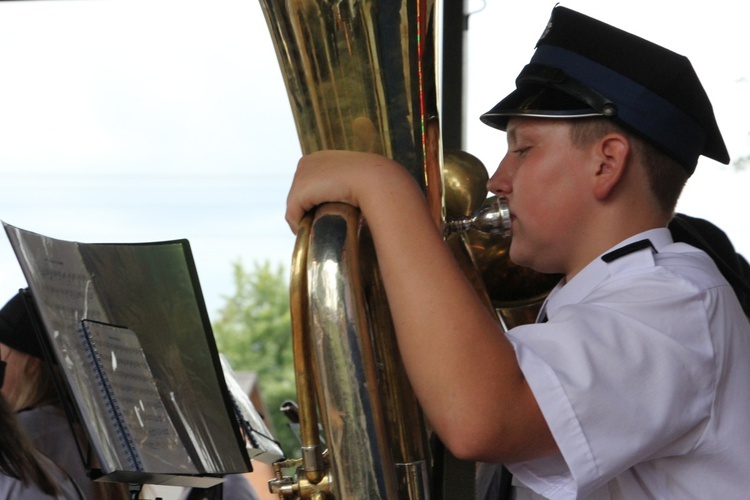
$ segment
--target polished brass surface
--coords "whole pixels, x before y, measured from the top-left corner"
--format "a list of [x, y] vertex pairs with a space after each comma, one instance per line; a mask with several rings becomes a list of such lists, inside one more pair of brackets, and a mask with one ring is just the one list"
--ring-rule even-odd
[[319, 382], [317, 394], [328, 446], [333, 450], [330, 457], [335, 491], [338, 498], [396, 498], [396, 480], [387, 437], [388, 427], [383, 414], [378, 369], [371, 340], [361, 273], [359, 230], [359, 211], [350, 206], [342, 204], [324, 204], [317, 209], [309, 241], [308, 260], [308, 282], [314, 356]]
[[332, 149], [377, 152], [394, 159], [406, 167], [424, 189], [441, 191], [442, 179], [427, 179], [429, 169], [440, 173], [440, 138], [435, 77], [437, 8], [435, 0], [314, 0], [261, 0], [287, 89], [303, 153]]
[[[526, 323], [534, 323], [537, 313], [547, 295], [560, 279], [559, 275], [544, 274], [516, 265], [510, 260], [509, 251], [512, 238], [475, 230], [471, 230], [466, 233], [467, 240], [474, 263], [481, 277], [491, 302], [506, 329]], [[494, 197], [489, 197], [485, 203], [490, 204], [494, 202]]]
[[444, 197], [445, 214], [447, 218], [468, 216], [481, 208], [487, 196], [487, 184], [489, 176], [484, 164], [475, 156], [463, 151], [444, 151], [443, 174], [445, 190]]
[[[300, 231], [295, 249], [291, 293], [303, 460], [295, 479], [278, 475], [270, 487], [283, 498], [317, 498], [324, 494], [337, 498], [429, 498], [429, 455], [426, 432], [416, 400], [403, 372], [369, 234], [356, 209], [331, 203], [317, 208], [309, 230]], [[437, 6], [436, 0], [286, 0], [260, 0], [280, 63], [303, 154], [325, 149], [341, 149], [381, 153], [403, 164], [423, 189], [436, 225], [442, 225], [443, 207], [442, 158], [435, 77]], [[328, 453], [321, 454], [317, 413], [321, 418]], [[309, 486], [325, 482], [325, 489]]]
[[313, 482], [304, 477], [304, 473], [299, 474], [300, 479], [294, 482], [291, 478], [283, 476], [283, 469], [288, 468], [301, 466], [302, 461], [297, 459], [292, 459], [273, 464], [274, 466], [276, 479], [269, 481], [269, 492], [279, 495], [279, 498], [308, 498], [314, 500], [323, 500], [330, 497], [331, 487], [331, 479], [330, 475], [326, 475], [317, 481]]
[[316, 483], [325, 475], [326, 469], [322, 457], [322, 447], [319, 434], [315, 390], [316, 382], [310, 344], [311, 340], [309, 333], [310, 327], [309, 300], [307, 294], [307, 269], [308, 241], [311, 228], [312, 216], [308, 214], [303, 220], [299, 228], [292, 261], [290, 288], [290, 307], [293, 341], [295, 379], [298, 398], [301, 446], [303, 451], [303, 470], [308, 481]]
[[471, 214], [466, 216], [454, 217], [447, 217], [445, 223], [443, 231], [445, 235], [457, 232], [468, 232], [474, 230], [483, 233], [505, 237], [510, 237], [512, 229], [512, 221], [507, 200], [505, 197], [494, 197], [493, 201], [485, 204]]

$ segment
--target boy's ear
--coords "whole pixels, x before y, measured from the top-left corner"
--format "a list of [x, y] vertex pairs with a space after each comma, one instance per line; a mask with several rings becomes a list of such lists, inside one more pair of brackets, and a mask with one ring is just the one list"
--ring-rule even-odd
[[603, 137], [596, 145], [599, 161], [598, 167], [594, 173], [594, 177], [593, 194], [597, 200], [602, 200], [607, 198], [622, 178], [627, 167], [630, 153], [630, 143], [624, 135], [616, 133], [611, 133]]

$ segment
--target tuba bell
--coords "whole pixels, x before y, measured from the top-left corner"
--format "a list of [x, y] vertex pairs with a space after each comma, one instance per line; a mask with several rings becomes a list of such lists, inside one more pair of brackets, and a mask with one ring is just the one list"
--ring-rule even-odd
[[[275, 463], [276, 478], [269, 483], [270, 490], [281, 498], [430, 499], [435, 480], [429, 443], [430, 435], [401, 361], [367, 223], [353, 206], [328, 202], [305, 216], [298, 232], [292, 260], [290, 300], [301, 448], [300, 457]], [[446, 222], [444, 181], [459, 171], [462, 189], [469, 185], [460, 211], [478, 209], [486, 197], [486, 169], [464, 168], [466, 158], [459, 154], [444, 154], [455, 162], [444, 162], [438, 111], [437, 71], [439, 19], [438, 0], [260, 0], [280, 65], [303, 154], [328, 149], [378, 152], [404, 165], [425, 192], [435, 224], [442, 229]], [[457, 259], [489, 307], [496, 307], [482, 283], [482, 261], [497, 252], [495, 243], [471, 241], [471, 232], [447, 237]], [[482, 246], [483, 251], [473, 253], [472, 246]], [[450, 170], [443, 167], [449, 163], [460, 166]]]

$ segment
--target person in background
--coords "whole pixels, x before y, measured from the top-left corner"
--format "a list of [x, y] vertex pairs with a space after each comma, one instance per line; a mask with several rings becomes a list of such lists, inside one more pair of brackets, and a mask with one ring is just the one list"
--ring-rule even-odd
[[62, 500], [86, 500], [83, 495], [68, 475], [54, 463], [36, 451], [34, 447], [20, 428], [15, 415], [11, 410], [4, 396], [0, 393], [0, 498], [7, 500], [35, 500], [56, 498]]
[[511, 261], [539, 272], [564, 275], [545, 301], [537, 323], [518, 326], [505, 333], [458, 266], [433, 219], [421, 189], [403, 166], [378, 154], [347, 151], [322, 151], [302, 157], [288, 195], [286, 219], [296, 233], [305, 214], [324, 202], [344, 202], [359, 208], [371, 231], [399, 345], [408, 376], [431, 427], [458, 459], [503, 464], [508, 472], [488, 485], [483, 497], [546, 498], [744, 498], [750, 490], [750, 325], [735, 291], [710, 256], [694, 246], [674, 240], [668, 227], [684, 184], [692, 174], [701, 155], [727, 164], [730, 159], [708, 98], [688, 59], [681, 55], [565, 7], [556, 6], [528, 65], [518, 74], [516, 89], [480, 118], [488, 125], [506, 132], [508, 150], [488, 184], [489, 192], [507, 199], [512, 221]]
[[189, 488], [180, 496], [180, 500], [259, 500], [260, 498], [254, 488], [248, 477], [244, 474], [231, 474], [224, 477], [224, 481], [216, 486], [208, 488]]
[[0, 358], [6, 365], [4, 382], [1, 391], [17, 418], [21, 429], [41, 454], [60, 466], [74, 481], [87, 500], [111, 500], [128, 498], [127, 485], [104, 482], [95, 482], [88, 476], [77, 441], [79, 437], [68, 419], [61, 405], [54, 382], [52, 371], [45, 360], [41, 345], [32, 324], [22, 292], [17, 292], [0, 311]]
[[733, 288], [746, 316], [750, 319], [750, 264], [744, 256], [738, 253], [727, 234], [721, 229], [710, 221], [677, 212], [670, 222], [668, 226], [675, 242], [685, 242], [706, 252], [714, 261], [722, 274]]

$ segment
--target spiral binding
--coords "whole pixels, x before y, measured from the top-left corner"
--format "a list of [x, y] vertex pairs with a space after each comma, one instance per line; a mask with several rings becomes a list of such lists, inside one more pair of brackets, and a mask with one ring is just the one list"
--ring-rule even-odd
[[82, 342], [95, 376], [99, 391], [103, 399], [107, 414], [114, 426], [120, 446], [127, 458], [128, 464], [133, 471], [144, 472], [144, 468], [134, 441], [129, 431], [119, 404], [114, 394], [110, 383], [104, 370], [101, 358], [93, 341], [83, 321], [78, 332]]

